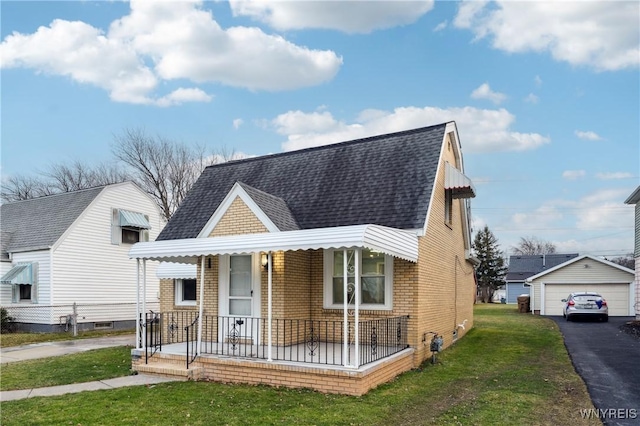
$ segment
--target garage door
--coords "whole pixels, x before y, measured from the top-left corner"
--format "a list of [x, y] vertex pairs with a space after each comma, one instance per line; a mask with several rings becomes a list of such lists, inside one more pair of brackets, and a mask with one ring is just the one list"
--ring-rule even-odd
[[569, 294], [573, 292], [593, 292], [601, 294], [607, 300], [610, 316], [629, 316], [629, 284], [547, 284], [545, 287], [545, 315], [562, 315], [562, 310], [563, 304], [560, 299], [566, 299]]

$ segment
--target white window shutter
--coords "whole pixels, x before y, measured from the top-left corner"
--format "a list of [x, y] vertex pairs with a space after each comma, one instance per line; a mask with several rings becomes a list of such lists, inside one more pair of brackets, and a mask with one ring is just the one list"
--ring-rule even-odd
[[141, 241], [146, 242], [150, 241], [149, 240], [149, 231], [147, 230], [142, 230]]
[[112, 209], [111, 226], [111, 244], [120, 245], [122, 236], [121, 237], [120, 217], [120, 213], [118, 209], [114, 208]]
[[19, 300], [19, 285], [14, 284], [13, 286], [12, 284], [12, 301], [13, 303], [17, 303]]

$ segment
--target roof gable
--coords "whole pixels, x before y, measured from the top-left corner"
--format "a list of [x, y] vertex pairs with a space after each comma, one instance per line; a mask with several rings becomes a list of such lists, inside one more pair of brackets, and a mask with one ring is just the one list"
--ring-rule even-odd
[[579, 253], [570, 253], [568, 254], [527, 255], [518, 255], [510, 256], [509, 262], [509, 266], [506, 277], [506, 282], [523, 282], [528, 278], [532, 276], [555, 267], [571, 259], [579, 257]]
[[198, 235], [199, 238], [205, 238], [209, 236], [220, 222], [234, 202], [238, 197], [248, 207], [255, 216], [265, 227], [270, 232], [293, 230], [299, 229], [288, 208], [283, 200], [265, 193], [240, 182], [236, 182], [207, 222]]
[[627, 268], [612, 262], [589, 255], [583, 255], [571, 259], [545, 271], [539, 273], [530, 277], [525, 281], [531, 282], [551, 273], [585, 259], [589, 259], [591, 260], [628, 273], [631, 275], [630, 279], [633, 280], [635, 273], [633, 270]]
[[15, 252], [47, 249], [53, 246], [58, 240], [106, 186], [42, 197], [0, 205], [0, 224], [2, 235], [10, 235], [10, 239], [6, 245], [3, 242], [3, 249], [9, 252]]
[[283, 203], [287, 205], [290, 215], [281, 218], [273, 213], [268, 213], [274, 223], [280, 220], [289, 227], [295, 222], [300, 229], [307, 229], [367, 224], [375, 224], [398, 229], [423, 229], [438, 166], [445, 133], [446, 123], [434, 126], [308, 149], [230, 162], [207, 167], [160, 235], [157, 240], [195, 238], [201, 233], [234, 185], [240, 181], [255, 198], [256, 203], [264, 207], [265, 213]]

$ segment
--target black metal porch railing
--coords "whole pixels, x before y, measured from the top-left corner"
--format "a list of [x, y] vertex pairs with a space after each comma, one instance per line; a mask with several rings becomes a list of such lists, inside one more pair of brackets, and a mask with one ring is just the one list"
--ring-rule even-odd
[[153, 356], [158, 350], [162, 350], [162, 334], [161, 313], [156, 313], [151, 311], [145, 314], [145, 321], [143, 325], [143, 333], [146, 333], [145, 360], [146, 364], [149, 358]]
[[[348, 322], [347, 335], [348, 348], [345, 359], [343, 321], [298, 319], [273, 319], [271, 325], [272, 346], [271, 359], [276, 360], [327, 365], [355, 365], [355, 324], [352, 320]], [[268, 359], [268, 321], [264, 318], [221, 316], [206, 316], [202, 318], [202, 334], [201, 353], [220, 356], [260, 359]], [[359, 365], [365, 365], [390, 356], [409, 347], [407, 335], [409, 316], [400, 316], [359, 321]], [[189, 311], [174, 311], [157, 314], [156, 319], [148, 328], [156, 333], [153, 338], [148, 338], [147, 345], [159, 342], [165, 345], [181, 343], [186, 343], [187, 361], [187, 369], [197, 353], [197, 312]], [[178, 346], [172, 345], [173, 350], [180, 350]], [[157, 330], [162, 327], [163, 333]]]
[[186, 335], [186, 368], [188, 369], [190, 364], [194, 361], [198, 354], [197, 347], [197, 335], [196, 326], [198, 322], [198, 316], [191, 322], [191, 323], [184, 328]]
[[[272, 359], [306, 363], [330, 365], [342, 365], [355, 363], [355, 324], [352, 320], [348, 322], [348, 352], [345, 360], [343, 321], [294, 319], [272, 319]], [[267, 319], [261, 318], [203, 316], [203, 342], [202, 353], [247, 358], [268, 359], [268, 328]], [[359, 321], [359, 365], [364, 365], [392, 355], [409, 347], [407, 337], [408, 316]]]

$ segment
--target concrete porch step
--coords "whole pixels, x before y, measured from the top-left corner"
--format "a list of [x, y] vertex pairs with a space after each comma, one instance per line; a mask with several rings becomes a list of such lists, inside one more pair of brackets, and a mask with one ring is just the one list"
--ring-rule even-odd
[[196, 381], [204, 378], [204, 367], [190, 366], [188, 370], [186, 367], [171, 363], [153, 362], [155, 363], [137, 365], [134, 369], [140, 373], [158, 375], [166, 377], [181, 377], [187, 380], [192, 380]]

